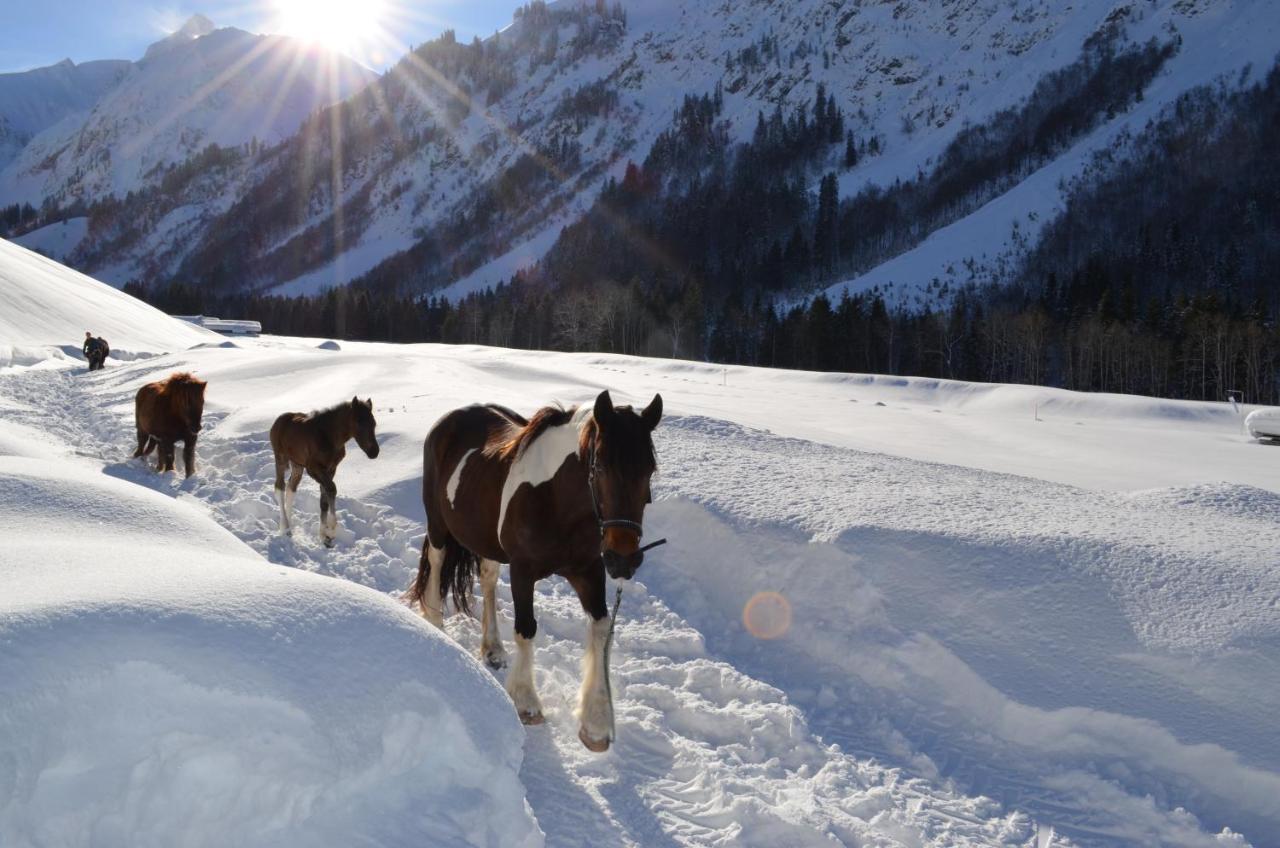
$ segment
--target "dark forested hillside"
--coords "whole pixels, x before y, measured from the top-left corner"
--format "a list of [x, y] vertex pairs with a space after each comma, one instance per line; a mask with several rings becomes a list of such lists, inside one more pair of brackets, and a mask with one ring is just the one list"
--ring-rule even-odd
[[1111, 39], [1100, 38], [1088, 44], [1077, 61], [1041, 80], [1025, 103], [960, 131], [931, 171], [884, 188], [873, 185], [842, 201], [836, 172], [828, 167], [849, 168], [880, 149], [879, 138], [856, 136], [833, 99], [820, 87], [813, 102], [759, 116], [751, 141], [732, 148], [716, 122], [721, 94], [688, 99], [640, 166], [629, 168], [622, 182], [606, 186], [590, 215], [566, 229], [535, 275], [572, 287], [603, 279], [626, 280], [633, 276], [660, 285], [697, 278], [716, 299], [734, 293], [806, 291], [819, 281], [851, 275], [915, 246], [932, 232], [964, 216], [1012, 186], [1107, 118], [1129, 107], [1177, 48], [1176, 42], [1117, 48]]

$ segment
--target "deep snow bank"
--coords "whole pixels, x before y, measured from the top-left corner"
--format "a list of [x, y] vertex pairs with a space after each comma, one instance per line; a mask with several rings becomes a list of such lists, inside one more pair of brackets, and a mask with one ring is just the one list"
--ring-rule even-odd
[[433, 845], [538, 845], [543, 841], [518, 781], [523, 734], [503, 690], [462, 650], [387, 597], [353, 584], [267, 564], [193, 505], [68, 463], [0, 456], [0, 523], [7, 537], [0, 551], [0, 845], [407, 844], [429, 835]]
[[31, 349], [67, 346], [78, 351], [87, 330], [106, 338], [114, 351], [125, 354], [154, 353], [185, 349], [196, 344], [218, 339], [216, 334], [172, 318], [146, 304], [107, 285], [4, 239], [0, 239], [0, 365], [25, 364], [35, 356]]

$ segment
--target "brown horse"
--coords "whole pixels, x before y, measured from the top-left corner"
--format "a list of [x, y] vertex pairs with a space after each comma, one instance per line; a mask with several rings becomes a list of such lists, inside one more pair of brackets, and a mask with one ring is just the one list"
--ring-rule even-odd
[[185, 372], [171, 374], [166, 380], [149, 383], [138, 390], [135, 400], [135, 415], [138, 443], [134, 458], [145, 456], [159, 445], [157, 471], [175, 471], [175, 443], [181, 440], [184, 444], [183, 458], [187, 478], [194, 474], [196, 441], [201, 427], [206, 383]]
[[[312, 414], [284, 413], [277, 418], [269, 432], [276, 465], [275, 492], [281, 511], [281, 530], [285, 533], [292, 533], [292, 503], [304, 470], [320, 485], [321, 524], [320, 537], [325, 546], [332, 547], [336, 535], [336, 486], [334, 479], [337, 467], [346, 455], [345, 443], [353, 438], [371, 460], [381, 452], [376, 437], [376, 426], [371, 399], [363, 401], [354, 396], [352, 400]], [[286, 490], [285, 471], [291, 472]]]
[[605, 751], [611, 742], [612, 710], [606, 688], [603, 648], [609, 627], [605, 593], [605, 572], [616, 579], [631, 578], [644, 557], [639, 545], [645, 505], [650, 502], [650, 479], [657, 466], [651, 434], [662, 416], [662, 401], [659, 395], [640, 413], [628, 406], [614, 407], [607, 390], [598, 396], [593, 408], [544, 408], [528, 420], [499, 405], [476, 405], [449, 412], [434, 425], [424, 444], [423, 497], [428, 526], [418, 576], [408, 595], [430, 622], [442, 627], [444, 597], [451, 588], [456, 607], [466, 610], [475, 572], [479, 570], [484, 600], [481, 657], [493, 667], [505, 665], [505, 654], [497, 628], [495, 594], [499, 563], [510, 562], [517, 656], [505, 684], [522, 721], [532, 725], [544, 720], [533, 677], [533, 642], [537, 627], [533, 606], [534, 583], [555, 573], [569, 580], [590, 620], [578, 708], [579, 738], [591, 751]]

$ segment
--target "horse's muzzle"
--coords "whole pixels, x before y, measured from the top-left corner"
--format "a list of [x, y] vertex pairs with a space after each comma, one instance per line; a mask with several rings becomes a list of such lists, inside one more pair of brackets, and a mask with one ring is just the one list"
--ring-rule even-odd
[[376, 443], [370, 448], [363, 448], [369, 459], [374, 459], [378, 457], [380, 452], [380, 446]]
[[632, 578], [642, 563], [644, 558], [643, 550], [637, 550], [629, 554], [621, 554], [611, 549], [606, 549], [602, 555], [605, 567], [609, 576], [614, 579], [628, 579]]

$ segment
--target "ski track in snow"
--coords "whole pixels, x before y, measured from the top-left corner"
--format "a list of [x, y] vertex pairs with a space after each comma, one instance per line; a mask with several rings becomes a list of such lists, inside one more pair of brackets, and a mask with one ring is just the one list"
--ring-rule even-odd
[[[586, 619], [572, 590], [560, 579], [541, 582], [535, 604], [539, 622], [536, 678], [548, 721], [529, 730], [521, 776], [549, 846], [812, 845], [1022, 845], [1036, 830], [1026, 813], [1004, 810], [992, 800], [941, 787], [873, 761], [857, 759], [809, 732], [805, 716], [781, 690], [745, 674], [707, 652], [703, 636], [637, 582], [626, 590], [612, 666], [620, 737], [610, 755], [594, 755], [580, 746], [574, 715]], [[213, 518], [270, 561], [350, 580], [399, 596], [416, 571], [424, 523], [395, 513], [390, 507], [343, 497], [340, 468], [337, 546], [325, 549], [318, 539], [318, 492], [306, 478], [295, 501], [296, 528], [292, 540], [277, 534], [278, 509], [273, 494], [274, 465], [266, 434], [227, 440], [218, 436], [219, 413], [206, 412], [193, 478], [159, 474], [133, 458], [132, 396], [137, 374], [108, 371], [91, 376], [65, 370], [41, 370], [0, 376], [4, 396], [23, 405], [9, 413], [69, 444], [86, 446], [77, 455], [102, 466], [105, 473], [205, 506]], [[479, 622], [456, 614], [446, 620], [447, 631], [472, 653], [479, 651]], [[500, 625], [508, 642], [513, 616], [506, 579], [499, 591]]]
[[[553, 579], [538, 585], [537, 679], [548, 723], [528, 729], [522, 778], [549, 845], [1022, 845], [1052, 824], [1055, 846], [1129, 843], [1207, 845], [1235, 841], [1212, 834], [1230, 824], [1262, 846], [1279, 819], [1276, 740], [1256, 737], [1258, 705], [1280, 699], [1275, 664], [1248, 644], [1273, 641], [1280, 582], [1273, 569], [1280, 496], [1243, 486], [1205, 485], [1130, 494], [1109, 493], [787, 439], [713, 418], [671, 416], [659, 430], [660, 472], [651, 522], [672, 538], [625, 591], [613, 672], [620, 739], [606, 757], [582, 750], [573, 714], [586, 620], [568, 584]], [[294, 538], [279, 536], [272, 456], [265, 432], [227, 439], [218, 435], [223, 413], [206, 412], [195, 477], [160, 476], [133, 459], [132, 395], [141, 375], [157, 363], [89, 375], [46, 369], [0, 375], [0, 393], [18, 405], [5, 414], [76, 446], [109, 474], [203, 505], [214, 519], [272, 562], [347, 579], [399, 596], [416, 570], [424, 524], [384, 503], [344, 496], [339, 469], [338, 545], [328, 550], [318, 541], [318, 494], [309, 478], [298, 491]], [[744, 602], [763, 589], [781, 591], [794, 601], [793, 638], [769, 643], [752, 637], [740, 623]], [[1006, 619], [963, 621], [980, 608], [965, 596], [989, 585], [965, 575], [986, 570], [1011, 573], [1006, 599], [981, 599]], [[1132, 664], [1085, 670], [1057, 653], [1080, 637], [1094, 650], [1132, 656]], [[456, 614], [446, 621], [448, 632], [474, 654], [479, 644], [479, 623]], [[1259, 690], [1214, 692], [1215, 666], [1256, 678]], [[1110, 602], [1085, 611], [1060, 605], [1064, 587], [1094, 598], [1101, 583]], [[1162, 655], [1202, 654], [1200, 667], [1161, 669]], [[505, 583], [499, 594], [501, 629], [510, 639], [511, 608]], [[932, 621], [945, 622], [946, 646], [930, 637]], [[1151, 715], [1132, 715], [1133, 704], [1150, 696]], [[1208, 725], [1230, 751], [1197, 736]], [[941, 580], [956, 588], [936, 598], [928, 588]], [[842, 599], [837, 609], [816, 603], [830, 595]], [[929, 491], [929, 509], [911, 502]]]

